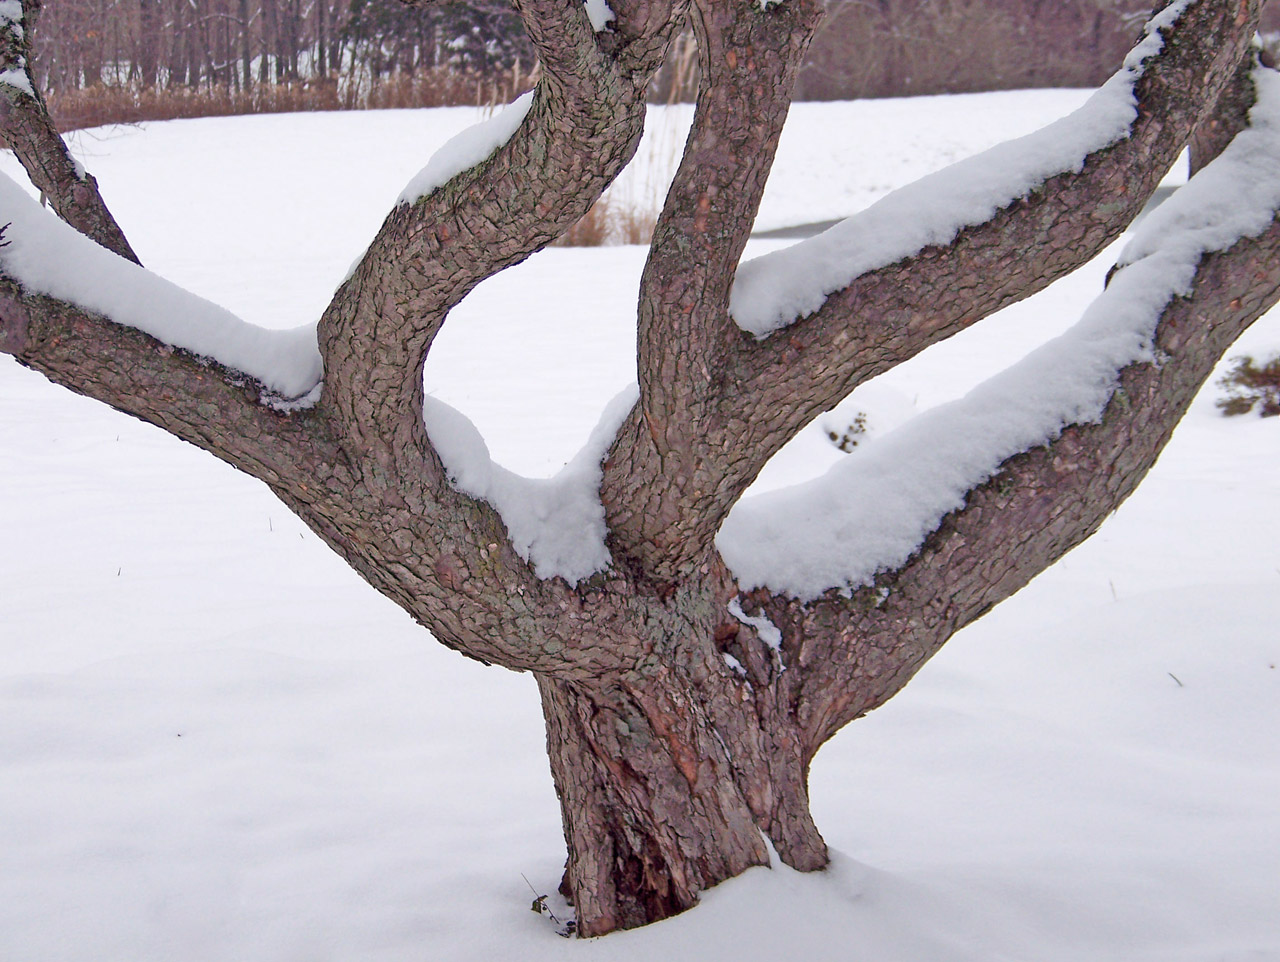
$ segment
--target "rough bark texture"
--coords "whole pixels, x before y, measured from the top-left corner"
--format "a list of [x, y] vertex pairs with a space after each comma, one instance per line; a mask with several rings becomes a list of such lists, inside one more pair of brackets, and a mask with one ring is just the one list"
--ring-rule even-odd
[[[759, 590], [743, 594], [713, 549], [714, 532], [763, 463], [806, 422], [859, 383], [1046, 284], [1087, 260], [1130, 222], [1194, 130], [1198, 156], [1216, 155], [1245, 122], [1253, 87], [1238, 69], [1261, 6], [1256, 0], [1193, 0], [1138, 84], [1139, 115], [1129, 135], [954, 240], [858, 278], [814, 315], [761, 342], [740, 332], [726, 314], [730, 287], [774, 155], [800, 59], [823, 13], [816, 0], [792, 0], [765, 8], [734, 0], [615, 0], [613, 30], [594, 34], [578, 0], [523, 0], [517, 5], [543, 61], [544, 75], [525, 123], [494, 155], [415, 203], [398, 206], [321, 320], [324, 396], [317, 408], [286, 415], [264, 406], [259, 384], [76, 307], [26, 290], [0, 266], [0, 348], [56, 382], [156, 424], [262, 480], [373, 586], [466, 656], [536, 675], [546, 713], [548, 749], [570, 853], [564, 882], [585, 935], [640, 925], [690, 908], [706, 888], [768, 859], [767, 839], [787, 864], [809, 871], [826, 865], [826, 848], [809, 814], [806, 773], [819, 746], [845, 724], [886, 701], [950, 637], [1092, 533], [1146, 473], [1214, 362], [1243, 328], [1280, 297], [1280, 226], [1202, 261], [1192, 294], [1168, 304], [1158, 330], [1159, 362], [1129, 366], [1100, 424], [1070, 427], [1048, 445], [1014, 456], [931, 534], [908, 562], [847, 597], [833, 591], [809, 603]], [[639, 300], [640, 398], [608, 452], [602, 490], [613, 565], [578, 585], [538, 577], [512, 545], [495, 509], [454, 489], [422, 425], [422, 363], [450, 309], [482, 279], [544, 246], [586, 210], [632, 155], [642, 128], [645, 84], [687, 15], [699, 40], [702, 86], [689, 142], [654, 238]], [[133, 257], [90, 180], [78, 176], [38, 98], [9, 85], [0, 94], [2, 128], [60, 215], [122, 256]], [[9, 68], [27, 53], [11, 27], [1, 51]], [[782, 638], [760, 637], [750, 618], [766, 613]]]
[[[1237, 134], [1248, 126], [1248, 112], [1255, 100], [1255, 91], [1252, 78], [1253, 72], [1263, 62], [1259, 51], [1253, 51], [1243, 58], [1219, 94], [1214, 108], [1195, 129], [1189, 142], [1190, 171], [1193, 175], [1219, 155]], [[1267, 62], [1266, 67], [1275, 66]]]
[[[947, 247], [927, 247], [918, 254], [863, 276], [828, 298], [821, 311], [760, 342], [736, 329], [727, 318], [728, 288], [717, 286], [700, 306], [704, 324], [682, 325], [689, 305], [664, 306], [662, 326], [650, 339], [678, 338], [697, 369], [684, 375], [664, 369], [657, 381], [672, 380], [666, 391], [683, 390], [697, 430], [679, 444], [671, 443], [668, 415], [644, 402], [620, 434], [611, 453], [604, 488], [615, 552], [671, 581], [700, 566], [721, 523], [768, 457], [807, 423], [869, 379], [1081, 266], [1117, 237], [1138, 214], [1243, 55], [1259, 11], [1254, 3], [1250, 20], [1241, 20], [1241, 4], [1194, 4], [1158, 60], [1138, 83], [1139, 115], [1128, 138], [1091, 156], [1080, 172], [1056, 177], [980, 226], [965, 230]], [[755, 166], [772, 157], [777, 142], [767, 128], [753, 124], [754, 137], [741, 148]], [[666, 284], [642, 286], [641, 379], [646, 380], [644, 317], [648, 300], [666, 298]], [[754, 216], [757, 195], [744, 203], [743, 212]]]

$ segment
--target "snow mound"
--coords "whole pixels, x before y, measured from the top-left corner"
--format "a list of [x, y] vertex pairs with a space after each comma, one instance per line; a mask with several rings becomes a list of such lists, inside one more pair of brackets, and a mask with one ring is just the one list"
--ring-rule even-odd
[[1258, 101], [1250, 116], [1252, 126], [1139, 226], [1120, 259], [1122, 267], [1076, 326], [955, 402], [932, 409], [811, 482], [741, 501], [725, 521], [716, 544], [743, 587], [765, 586], [800, 598], [814, 598], [830, 588], [849, 589], [869, 583], [878, 572], [901, 566], [949, 512], [962, 507], [968, 492], [991, 477], [1007, 458], [1053, 440], [1067, 425], [1096, 422], [1114, 392], [1120, 370], [1132, 363], [1153, 359], [1151, 344], [1159, 318], [1172, 298], [1189, 293], [1201, 257], [1266, 230], [1280, 206], [1280, 79], [1273, 72], [1257, 72]]
[[638, 388], [633, 384], [610, 401], [583, 449], [553, 478], [525, 478], [493, 462], [480, 432], [462, 412], [435, 398], [427, 397], [423, 403], [427, 432], [456, 489], [492, 504], [506, 525], [513, 547], [522, 558], [532, 564], [539, 578], [562, 577], [572, 585], [606, 567], [612, 560], [605, 544], [606, 529], [604, 511], [598, 494], [602, 475], [601, 463], [621, 423], [638, 399]]
[[1148, 22], [1144, 39], [1131, 51], [1123, 66], [1080, 109], [1032, 134], [996, 146], [899, 189], [862, 212], [803, 242], [740, 264], [731, 294], [730, 311], [738, 327], [761, 338], [819, 310], [829, 295], [850, 285], [857, 277], [919, 253], [925, 246], [949, 244], [963, 229], [981, 224], [1055, 175], [1080, 171], [1089, 155], [1127, 137], [1138, 114], [1134, 89], [1147, 61], [1163, 49], [1162, 31], [1178, 20], [1190, 0], [1182, 0], [1167, 7]]

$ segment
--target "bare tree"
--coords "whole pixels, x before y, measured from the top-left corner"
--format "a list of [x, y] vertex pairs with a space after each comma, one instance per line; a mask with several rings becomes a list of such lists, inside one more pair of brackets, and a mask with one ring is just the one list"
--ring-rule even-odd
[[[315, 370], [299, 380], [200, 344], [206, 321], [167, 289], [153, 333], [121, 307], [85, 308], [72, 259], [105, 258], [99, 277], [127, 269], [8, 190], [0, 218], [0, 348], [53, 381], [162, 427], [261, 480], [355, 569], [449, 646], [472, 658], [535, 675], [543, 700], [552, 773], [561, 800], [568, 855], [564, 884], [585, 935], [640, 925], [690, 908], [706, 888], [768, 860], [767, 839], [789, 866], [812, 871], [827, 864], [826, 847], [808, 812], [807, 768], [825, 739], [894, 695], [944, 642], [1089, 535], [1141, 480], [1218, 357], [1242, 330], [1280, 297], [1275, 76], [1243, 69], [1261, 0], [1177, 0], [1160, 11], [1123, 69], [1079, 119], [955, 172], [965, 204], [926, 184], [923, 203], [877, 208], [780, 260], [739, 266], [807, 45], [823, 14], [817, 0], [614, 0], [610, 25], [597, 32], [579, 0], [517, 0], [544, 71], [534, 96], [498, 119], [488, 157], [448, 155], [409, 189], [319, 321]], [[897, 555], [850, 542], [836, 572], [802, 577], [753, 573], [735, 506], [763, 465], [805, 423], [863, 382], [1082, 265], [1130, 224], [1184, 144], [1205, 123], [1194, 184], [1114, 275], [1091, 317], [1145, 316], [1092, 375], [1093, 409], [1071, 395], [1063, 412], [957, 475], [958, 495], [940, 504]], [[580, 466], [591, 490], [577, 530], [534, 529], [466, 444], [456, 416], [424, 401], [423, 362], [450, 311], [478, 282], [551, 242], [581, 217], [633, 155], [642, 131], [646, 86], [686, 20], [698, 40], [701, 85], [693, 127], [651, 245], [638, 305], [638, 398]], [[130, 256], [89, 178], [73, 166], [31, 85], [22, 20], [9, 13], [4, 27], [0, 126], [57, 212], [108, 249]], [[598, 551], [596, 558], [557, 555], [560, 536]], [[984, 409], [976, 433], [1000, 433], [1000, 410]], [[894, 477], [917, 483], [915, 463], [899, 460]], [[132, 265], [129, 284], [154, 283]]]

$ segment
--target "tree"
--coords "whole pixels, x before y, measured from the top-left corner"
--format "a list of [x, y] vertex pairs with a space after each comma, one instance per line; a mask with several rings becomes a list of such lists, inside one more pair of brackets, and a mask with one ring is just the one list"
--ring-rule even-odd
[[[585, 935], [640, 925], [690, 908], [703, 890], [768, 859], [766, 838], [789, 866], [815, 871], [828, 859], [806, 799], [808, 763], [835, 731], [891, 698], [944, 642], [1088, 536], [1141, 480], [1215, 362], [1243, 329], [1280, 297], [1278, 79], [1247, 55], [1261, 2], [1177, 0], [1158, 12], [1124, 67], [1080, 114], [902, 193], [818, 240], [738, 267], [806, 47], [823, 14], [816, 0], [763, 4], [709, 0], [616, 0], [607, 29], [596, 29], [577, 0], [520, 0], [517, 6], [544, 70], [537, 91], [436, 157], [409, 187], [312, 332], [261, 333], [142, 272], [89, 177], [69, 158], [30, 79], [24, 22], [12, 0], [3, 11], [2, 130], [69, 231], [10, 186], [0, 185], [0, 348], [58, 383], [160, 426], [261, 480], [367, 580], [463, 655], [536, 676], [569, 851], [564, 884]], [[638, 394], [609, 410], [591, 446], [554, 482], [529, 485], [491, 465], [462, 417], [423, 396], [423, 361], [450, 310], [480, 281], [552, 241], [582, 216], [633, 155], [642, 130], [647, 82], [686, 17], [697, 35], [702, 81], [693, 128], [651, 245], [638, 307]], [[763, 463], [808, 421], [868, 379], [1081, 265], [1125, 229], [1193, 134], [1198, 174], [1135, 240], [1077, 334], [868, 460], [795, 495], [737, 504]], [[802, 508], [824, 512], [805, 530]]]

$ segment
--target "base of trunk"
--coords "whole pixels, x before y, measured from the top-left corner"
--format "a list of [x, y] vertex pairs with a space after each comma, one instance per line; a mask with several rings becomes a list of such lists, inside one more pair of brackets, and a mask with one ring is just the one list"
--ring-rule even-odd
[[[696, 904], [701, 892], [754, 866], [769, 864], [769, 851], [759, 825], [772, 821], [753, 812], [723, 741], [693, 697], [650, 677], [643, 687], [587, 691], [573, 683], [539, 677], [552, 771], [560, 801], [569, 858], [561, 891], [576, 907], [578, 934], [589, 937], [624, 928], [633, 928], [678, 914]], [[825, 865], [824, 846], [820, 858], [810, 857], [805, 869]]]

